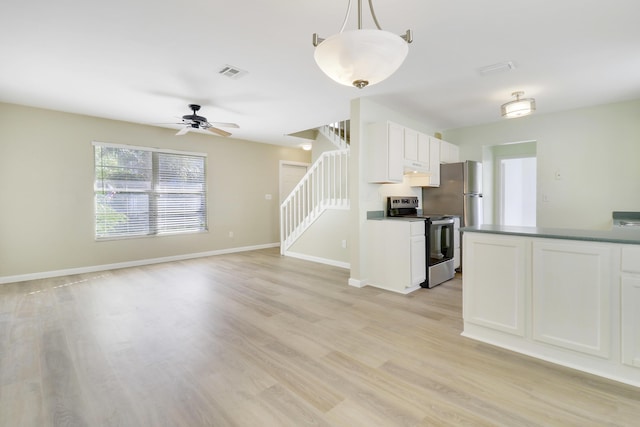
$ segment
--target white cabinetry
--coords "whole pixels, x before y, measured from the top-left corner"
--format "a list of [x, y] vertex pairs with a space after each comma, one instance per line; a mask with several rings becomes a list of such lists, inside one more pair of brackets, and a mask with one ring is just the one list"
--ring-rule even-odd
[[622, 353], [622, 363], [629, 366], [640, 368], [640, 255], [640, 248], [633, 246], [626, 246], [622, 248], [622, 268], [621, 291], [621, 314], [622, 326], [621, 331]]
[[410, 222], [410, 232], [411, 236], [410, 240], [411, 270], [411, 274], [410, 279], [411, 287], [418, 286], [425, 281], [427, 272], [426, 267], [426, 247], [425, 222], [420, 221], [418, 222]]
[[541, 237], [533, 233], [525, 235], [464, 231], [463, 236], [463, 298], [464, 336], [556, 363], [640, 387], [640, 262], [640, 245]]
[[405, 172], [413, 171], [417, 171], [421, 173], [426, 173], [430, 171], [429, 152], [429, 136], [408, 128], [404, 128], [404, 152], [403, 154], [404, 160], [403, 164]]
[[367, 259], [369, 263], [369, 276], [366, 281], [369, 285], [401, 293], [408, 293], [419, 288], [421, 283], [426, 280], [426, 256], [425, 221], [387, 220], [369, 220], [367, 222], [368, 246]]
[[529, 258], [529, 244], [523, 239], [516, 239], [507, 236], [493, 235], [483, 235], [463, 233], [464, 254], [463, 259], [463, 315], [465, 323], [470, 323], [519, 336], [525, 336], [525, 311], [527, 279], [530, 270], [528, 262]]
[[402, 126], [391, 122], [385, 122], [371, 124], [367, 130], [366, 142], [370, 145], [370, 149], [369, 176], [368, 181], [374, 183], [399, 183], [403, 181], [403, 173], [404, 129]]
[[[440, 186], [440, 173], [441, 145], [444, 141], [392, 122], [373, 123], [367, 127], [366, 136], [364, 140], [368, 146], [369, 157], [368, 168], [369, 166], [368, 181], [372, 183], [398, 183], [403, 182], [403, 177], [405, 173], [415, 172], [415, 182], [409, 182], [413, 186]], [[451, 147], [447, 146], [448, 159], [452, 160], [450, 152], [454, 151], [457, 159], [457, 147], [448, 143]]]
[[430, 163], [430, 169], [429, 186], [438, 187], [440, 186], [440, 149], [441, 141], [438, 139], [433, 137], [429, 137]]
[[439, 157], [440, 163], [454, 163], [459, 162], [459, 147], [453, 144], [446, 141], [440, 141], [440, 153]]
[[561, 240], [541, 239], [533, 241], [532, 323], [533, 327], [533, 339], [572, 350], [602, 357], [610, 357], [611, 282], [611, 257], [612, 245], [592, 242], [577, 242]]

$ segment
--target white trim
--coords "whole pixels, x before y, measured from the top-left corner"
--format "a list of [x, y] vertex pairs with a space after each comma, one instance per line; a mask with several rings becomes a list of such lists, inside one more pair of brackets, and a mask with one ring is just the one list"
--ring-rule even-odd
[[288, 251], [285, 251], [284, 256], [289, 256], [295, 258], [320, 263], [337, 267], [341, 268], [350, 269], [350, 263], [333, 260], [325, 258], [307, 255], [305, 254]]
[[108, 143], [96, 141], [92, 141], [92, 146], [96, 146], [112, 148], [119, 148], [134, 149], [144, 151], [158, 152], [172, 154], [190, 155], [203, 157], [207, 158], [207, 153], [184, 151], [163, 148], [142, 146], [138, 146], [126, 144]]
[[132, 267], [176, 261], [226, 254], [240, 252], [250, 251], [275, 247], [279, 247], [280, 243], [270, 243], [268, 244], [258, 245], [225, 249], [203, 252], [156, 258], [122, 262], [118, 263], [108, 264], [42, 272], [18, 275], [10, 276], [0, 276], [0, 284], [4, 284], [63, 276], [88, 273], [109, 270]]
[[368, 285], [368, 283], [364, 280], [360, 280], [352, 278], [349, 278], [348, 281], [348, 285], [354, 287], [358, 288], [362, 288]]
[[[285, 199], [282, 199], [283, 184], [282, 179], [283, 181], [283, 176], [282, 172], [284, 166], [294, 166], [305, 167], [307, 173], [312, 165], [311, 163], [298, 162], [294, 161], [283, 160], [279, 160], [278, 177], [279, 188], [278, 201], [280, 207], [288, 195], [285, 196]], [[281, 211], [279, 208], [279, 214]]]

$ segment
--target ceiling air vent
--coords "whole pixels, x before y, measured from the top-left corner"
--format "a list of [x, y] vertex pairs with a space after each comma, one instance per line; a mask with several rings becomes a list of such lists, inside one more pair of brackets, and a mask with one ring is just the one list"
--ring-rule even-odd
[[502, 62], [490, 65], [485, 66], [478, 69], [479, 74], [483, 76], [498, 73], [510, 71], [515, 69], [516, 67], [514, 63], [510, 61], [506, 62]]
[[247, 71], [242, 70], [236, 67], [230, 65], [226, 65], [220, 69], [218, 73], [221, 75], [225, 76], [232, 79], [237, 79], [242, 77], [247, 74]]

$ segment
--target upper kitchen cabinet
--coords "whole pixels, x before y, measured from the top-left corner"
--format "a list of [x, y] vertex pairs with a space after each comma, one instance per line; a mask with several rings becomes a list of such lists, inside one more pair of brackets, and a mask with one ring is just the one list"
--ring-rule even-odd
[[405, 172], [410, 172], [414, 171], [423, 173], [430, 172], [430, 161], [429, 136], [408, 128], [404, 128], [404, 151], [403, 155], [404, 161], [404, 168]]
[[429, 181], [426, 186], [436, 187], [440, 187], [440, 155], [441, 143], [442, 141], [434, 137], [429, 137], [430, 161], [430, 168], [431, 172], [429, 177]]
[[366, 140], [370, 147], [369, 176], [368, 180], [372, 183], [401, 183], [403, 179], [404, 133], [404, 127], [391, 122], [373, 123], [367, 127], [367, 131]]
[[441, 140], [440, 143], [440, 163], [455, 163], [459, 162], [459, 147], [455, 145], [445, 141]]
[[413, 173], [424, 178], [435, 171], [439, 173], [439, 147], [434, 151], [433, 142], [434, 138], [414, 130], [392, 122], [373, 123], [367, 127], [367, 142], [370, 147], [370, 158], [369, 183], [399, 183], [403, 181], [403, 173]]

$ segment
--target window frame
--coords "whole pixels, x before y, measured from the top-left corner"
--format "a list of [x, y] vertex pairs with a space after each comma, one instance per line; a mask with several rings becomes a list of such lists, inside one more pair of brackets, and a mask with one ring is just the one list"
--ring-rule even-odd
[[[207, 153], [183, 151], [170, 149], [93, 141], [92, 145], [93, 165], [93, 194], [94, 216], [93, 220], [95, 241], [103, 241], [171, 236], [186, 234], [194, 234], [207, 233], [209, 229], [208, 221], [209, 211], [207, 178], [208, 170]], [[146, 194], [148, 198], [148, 203], [147, 219], [149, 223], [149, 229], [147, 233], [108, 235], [98, 235], [98, 195], [104, 194], [104, 190], [99, 190], [97, 185], [98, 181], [96, 157], [96, 147], [135, 150], [151, 152], [151, 180], [149, 189], [130, 191], [120, 191], [124, 193], [131, 193]], [[160, 215], [157, 202], [160, 197], [169, 194], [202, 194], [204, 201], [204, 212], [203, 219], [204, 223], [201, 229], [193, 230], [159, 231], [158, 222]], [[159, 156], [164, 154], [169, 155], [188, 156], [202, 158], [204, 169], [202, 185], [204, 189], [200, 192], [184, 191], [186, 192], [164, 191], [158, 191], [160, 181]]]

